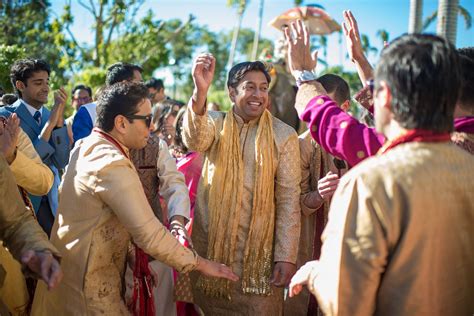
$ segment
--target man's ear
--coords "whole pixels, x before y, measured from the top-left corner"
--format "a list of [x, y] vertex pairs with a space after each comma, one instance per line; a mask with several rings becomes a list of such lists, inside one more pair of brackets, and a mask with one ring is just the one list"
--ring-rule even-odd
[[15, 86], [17, 90], [22, 91], [25, 89], [26, 85], [24, 84], [25, 83], [19, 80], [18, 79], [15, 83]]
[[341, 109], [345, 112], [347, 112], [349, 110], [350, 104], [350, 100], [347, 100], [343, 102], [340, 107], [341, 107]]
[[384, 108], [391, 110], [391, 99], [392, 99], [390, 87], [388, 85], [385, 81], [381, 81], [378, 88], [377, 88], [375, 93], [380, 102], [380, 105]]
[[121, 134], [125, 134], [127, 125], [129, 123], [127, 119], [123, 116], [121, 115], [117, 115], [114, 120], [114, 126], [117, 131]]
[[236, 92], [234, 88], [230, 87], [228, 89], [228, 93], [229, 97], [233, 104], [234, 102], [235, 104], [235, 98]]

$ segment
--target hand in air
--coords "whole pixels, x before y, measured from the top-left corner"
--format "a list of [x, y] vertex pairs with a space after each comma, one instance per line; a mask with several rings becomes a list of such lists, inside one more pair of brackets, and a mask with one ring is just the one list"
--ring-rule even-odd
[[292, 22], [289, 28], [285, 28], [284, 33], [286, 41], [288, 44], [288, 56], [289, 68], [292, 73], [295, 71], [301, 71], [305, 70], [312, 71], [316, 68], [317, 62], [317, 50], [311, 54], [310, 49], [310, 44], [309, 33], [308, 29], [301, 20], [297, 20], [296, 22]]
[[215, 66], [216, 61], [213, 55], [209, 53], [204, 53], [199, 55], [196, 59], [193, 64], [192, 73], [193, 80], [194, 82], [195, 88], [198, 92], [207, 94], [207, 92], [212, 82], [214, 76]]

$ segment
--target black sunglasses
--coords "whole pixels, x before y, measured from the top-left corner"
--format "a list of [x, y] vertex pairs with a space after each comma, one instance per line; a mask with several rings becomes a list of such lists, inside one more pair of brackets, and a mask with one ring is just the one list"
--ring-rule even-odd
[[134, 114], [136, 115], [130, 115], [124, 116], [131, 121], [134, 119], [144, 120], [147, 127], [149, 128], [151, 124], [153, 116], [151, 115], [153, 114], [147, 115], [138, 115]]

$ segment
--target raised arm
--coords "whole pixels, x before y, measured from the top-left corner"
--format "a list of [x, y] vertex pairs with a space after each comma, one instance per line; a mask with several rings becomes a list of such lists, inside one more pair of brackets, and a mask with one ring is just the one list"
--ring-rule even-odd
[[351, 60], [355, 65], [360, 79], [364, 88], [367, 84], [367, 81], [373, 78], [373, 69], [366, 57], [362, 48], [361, 40], [357, 22], [351, 11], [347, 10], [343, 12], [344, 21], [343, 24], [343, 29], [346, 40], [346, 43], [349, 56]]
[[189, 101], [187, 110], [183, 120], [183, 141], [188, 148], [194, 151], [201, 152], [205, 152], [211, 145], [215, 138], [215, 129], [211, 118], [207, 115], [206, 104], [207, 94], [213, 79], [215, 67], [215, 58], [210, 54], [200, 54], [194, 62], [192, 73], [194, 84], [194, 89], [192, 97]]

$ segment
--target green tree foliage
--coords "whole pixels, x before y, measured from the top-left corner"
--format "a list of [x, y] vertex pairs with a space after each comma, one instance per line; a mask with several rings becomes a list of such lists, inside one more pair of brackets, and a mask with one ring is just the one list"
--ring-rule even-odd
[[9, 92], [13, 92], [13, 88], [9, 78], [10, 68], [12, 64], [16, 59], [26, 57], [26, 49], [15, 45], [6, 46], [8, 45], [0, 45], [0, 85], [5, 91]]
[[[55, 85], [60, 85], [66, 82], [64, 74], [68, 67], [63, 63], [58, 63], [58, 59], [65, 55], [72, 54], [68, 40], [64, 37], [62, 25], [59, 20], [55, 18], [51, 19], [49, 15], [50, 4], [49, 1], [44, 0], [42, 1], [0, 1], [0, 34], [0, 44], [7, 46], [14, 46], [24, 51], [26, 54], [21, 54], [14, 59], [25, 57], [40, 58], [46, 60], [50, 65], [54, 74], [52, 80]], [[2, 72], [2, 76], [8, 75], [9, 69], [7, 73]]]

